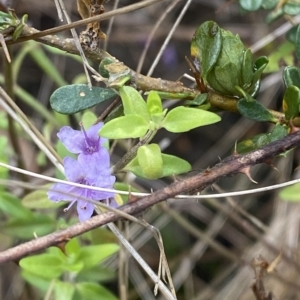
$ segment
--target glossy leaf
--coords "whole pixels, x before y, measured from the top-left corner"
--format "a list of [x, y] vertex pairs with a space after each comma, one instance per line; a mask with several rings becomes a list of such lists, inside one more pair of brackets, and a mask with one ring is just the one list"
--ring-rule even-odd
[[134, 138], [138, 138], [144, 136], [149, 128], [149, 123], [142, 117], [138, 115], [128, 115], [126, 116], [120, 117], [112, 120], [107, 123], [100, 129], [99, 134], [101, 137], [105, 137], [109, 139], [115, 139]]
[[109, 291], [99, 284], [86, 282], [81, 282], [83, 283], [78, 283], [76, 284], [76, 288], [80, 294], [81, 298], [79, 299], [99, 300], [115, 300], [119, 299], [115, 296]]
[[175, 132], [176, 133], [181, 132], [185, 132], [197, 127], [203, 126], [215, 123], [221, 120], [221, 119], [217, 114], [207, 111], [199, 109], [193, 108], [184, 107], [180, 106], [173, 109], [168, 113], [162, 123], [162, 127], [171, 132]]
[[293, 86], [300, 88], [300, 70], [298, 67], [290, 66], [286, 66], [283, 72], [283, 79], [286, 87]]
[[138, 162], [142, 172], [144, 176], [145, 177], [149, 179], [156, 179], [162, 177], [163, 173], [163, 163], [161, 154], [161, 150], [157, 144], [149, 144], [151, 145], [146, 145], [142, 146], [138, 149], [137, 156]]
[[294, 44], [296, 43], [297, 32], [299, 25], [297, 25], [299, 24], [295, 25], [290, 29], [287, 31], [286, 35], [286, 39]]
[[276, 120], [273, 116], [264, 106], [254, 99], [250, 101], [243, 98], [238, 101], [237, 107], [240, 113], [247, 118], [256, 121], [267, 121], [276, 122]]
[[283, 96], [283, 101], [282, 105], [286, 120], [289, 120], [299, 115], [300, 95], [300, 90], [298, 87], [294, 86], [289, 86], [285, 91], [284, 98]]
[[240, 4], [242, 8], [248, 11], [255, 11], [259, 9], [263, 2], [263, 0], [240, 0]]
[[196, 31], [192, 40], [191, 47], [191, 54], [198, 59], [201, 64], [201, 74], [205, 80], [209, 72], [215, 64], [218, 58], [221, 51], [222, 45], [223, 39], [222, 41], [221, 31], [220, 27], [213, 21], [207, 21], [200, 26]]
[[21, 259], [19, 263], [20, 266], [27, 271], [31, 272], [33, 274], [40, 276], [44, 278], [53, 279], [58, 278], [63, 272], [63, 263], [59, 257], [49, 254], [40, 254]]
[[80, 111], [87, 109], [118, 95], [116, 93], [114, 90], [107, 88], [95, 87], [89, 88], [88, 85], [82, 84], [74, 84], [62, 87], [58, 89], [51, 95], [50, 100], [50, 104], [52, 109], [62, 114], [73, 114]]
[[124, 86], [118, 91], [120, 92], [120, 96], [122, 99], [122, 101], [124, 109], [124, 114], [125, 116], [130, 115], [138, 115], [145, 119], [145, 121], [149, 121], [150, 117], [148, 112], [147, 105], [145, 101], [137, 90], [129, 86]]

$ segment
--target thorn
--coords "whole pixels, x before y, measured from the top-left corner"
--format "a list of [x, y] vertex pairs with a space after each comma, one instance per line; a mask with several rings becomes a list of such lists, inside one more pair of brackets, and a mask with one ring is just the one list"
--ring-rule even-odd
[[236, 139], [233, 153], [233, 156], [236, 156], [240, 154], [237, 152], [237, 141]]
[[250, 170], [250, 166], [243, 168], [240, 172], [240, 173], [244, 173], [248, 178], [250, 181], [256, 184], [257, 184], [259, 183], [255, 181], [251, 176]]
[[274, 165], [271, 159], [267, 159], [267, 160], [263, 162], [268, 165], [278, 172], [280, 171], [274, 166]]
[[136, 201], [139, 197], [135, 196], [131, 194], [131, 186], [129, 186], [128, 191], [129, 192], [128, 197], [128, 202], [126, 203], [131, 203]]

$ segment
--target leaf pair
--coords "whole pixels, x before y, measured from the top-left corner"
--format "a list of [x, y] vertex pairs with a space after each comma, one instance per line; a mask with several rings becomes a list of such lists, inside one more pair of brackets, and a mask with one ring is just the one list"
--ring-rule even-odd
[[194, 108], [189, 108], [180, 106], [173, 109], [171, 111], [163, 110], [161, 100], [157, 92], [153, 91], [149, 92], [146, 103], [137, 90], [128, 86], [123, 86], [119, 91], [122, 99], [124, 110], [124, 116], [116, 118], [110, 121], [103, 126], [99, 133], [102, 136], [111, 139], [138, 138], [144, 137], [148, 130], [156, 131], [161, 128], [164, 128], [169, 131], [174, 133], [185, 132], [197, 127], [212, 124], [220, 120], [219, 116], [210, 112]]

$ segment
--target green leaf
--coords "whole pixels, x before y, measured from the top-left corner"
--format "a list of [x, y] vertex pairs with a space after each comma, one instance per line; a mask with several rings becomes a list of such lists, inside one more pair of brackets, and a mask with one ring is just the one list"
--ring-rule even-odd
[[2, 229], [6, 234], [21, 238], [22, 239], [28, 239], [33, 238], [35, 234], [38, 236], [42, 236], [49, 233], [55, 229], [55, 223], [53, 219], [47, 216], [40, 214], [32, 214], [32, 216], [26, 219], [22, 219], [12, 218], [2, 226]]
[[254, 11], [258, 10], [261, 6], [263, 2], [263, 0], [240, 0], [240, 4], [242, 8], [248, 11]]
[[294, 56], [294, 52], [295, 48], [294, 44], [288, 41], [287, 41], [283, 43], [280, 46], [268, 56], [269, 62], [269, 63], [264, 70], [264, 73], [270, 73], [275, 72], [279, 70], [282, 63], [283, 62], [288, 65], [289, 65], [293, 64]]
[[85, 111], [83, 114], [81, 119], [83, 126], [85, 129], [86, 130], [90, 127], [96, 123], [97, 119], [96, 115], [93, 112], [89, 111]]
[[99, 134], [102, 138], [103, 137], [110, 139], [136, 138], [143, 137], [149, 129], [149, 123], [142, 117], [138, 115], [126, 115], [128, 116], [119, 117], [112, 120], [107, 123], [100, 129]]
[[[296, 40], [295, 44], [296, 50], [296, 56], [299, 61], [300, 59], [300, 26], [299, 24], [297, 29], [296, 36]], [[300, 4], [299, 7], [300, 9]]]
[[278, 3], [278, 0], [266, 0], [262, 1], [262, 3], [261, 7], [267, 10], [271, 10], [271, 9], [275, 8]]
[[1, 211], [11, 217], [13, 217], [17, 219], [29, 220], [33, 217], [33, 213], [22, 205], [21, 200], [9, 193], [5, 192], [0, 192], [0, 211]]
[[171, 110], [166, 116], [162, 123], [162, 127], [171, 132], [175, 132], [176, 133], [181, 132], [185, 132], [197, 127], [203, 126], [215, 123], [221, 120], [221, 119], [217, 114], [203, 110], [194, 108], [189, 108], [180, 106]]
[[151, 145], [146, 145], [142, 146], [138, 149], [137, 156], [138, 161], [141, 168], [141, 170], [146, 178], [151, 179], [156, 179], [162, 177], [163, 173], [162, 167], [163, 163], [162, 158], [161, 151], [158, 145], [156, 144], [149, 144]]
[[163, 112], [162, 102], [160, 97], [158, 93], [155, 91], [150, 91], [147, 98], [147, 108], [150, 115], [157, 114], [159, 114]]
[[144, 100], [140, 94], [137, 90], [129, 86], [124, 86], [118, 91], [120, 92], [120, 96], [122, 99], [122, 101], [124, 109], [124, 114], [125, 116], [130, 115], [138, 115], [142, 117], [145, 121], [150, 121], [150, 117], [148, 111], [146, 102]]
[[[22, 200], [22, 205], [25, 207], [32, 209], [42, 209], [57, 208], [63, 205], [65, 205], [65, 203], [61, 201], [56, 203], [57, 202], [50, 201], [47, 195], [47, 191], [45, 190], [36, 190], [26, 195]], [[43, 187], [46, 189], [50, 188], [53, 185], [52, 184], [46, 185]]]
[[296, 1], [287, 1], [283, 6], [283, 12], [286, 14], [292, 15], [296, 15], [300, 13], [300, 3]]
[[266, 23], [269, 24], [278, 19], [284, 15], [283, 8], [284, 7], [278, 7], [280, 8], [271, 11], [266, 18]]
[[283, 101], [282, 105], [286, 120], [289, 120], [297, 116], [298, 116], [299, 112], [300, 96], [300, 90], [298, 87], [294, 86], [289, 86], [285, 91], [284, 98], [283, 96]]
[[54, 288], [55, 294], [55, 300], [72, 300], [75, 292], [75, 286], [72, 284], [68, 282], [56, 281], [55, 284]]
[[281, 190], [279, 194], [279, 195], [283, 200], [288, 201], [299, 202], [300, 200], [299, 193], [300, 195], [300, 184], [298, 183], [293, 185], [292, 185]]
[[283, 72], [283, 79], [286, 87], [293, 86], [300, 88], [300, 70], [298, 67], [290, 66], [286, 66]]
[[81, 298], [79, 299], [99, 300], [117, 300], [117, 297], [115, 296], [109, 291], [102, 286], [94, 283], [84, 282], [76, 284], [76, 288], [80, 294]]
[[62, 262], [60, 258], [51, 254], [40, 254], [21, 259], [19, 263], [20, 267], [27, 271], [31, 272], [31, 273], [42, 277], [43, 278], [54, 279], [60, 277], [63, 272], [63, 266]]
[[84, 263], [84, 270], [89, 269], [100, 263], [103, 260], [107, 258], [118, 251], [120, 247], [116, 244], [104, 244], [100, 245], [86, 246], [82, 248], [81, 249], [78, 259]]
[[297, 32], [299, 24], [297, 24], [287, 31], [286, 35], [286, 39], [294, 44], [296, 43]]
[[[209, 72], [215, 64], [220, 54], [222, 46], [222, 42], [223, 42], [220, 28], [214, 21], [208, 21], [199, 26], [194, 35], [192, 40], [191, 47], [191, 55], [197, 58], [201, 64], [201, 74], [205, 80]], [[213, 49], [213, 51], [210, 50]]]
[[264, 106], [254, 99], [250, 101], [245, 99], [246, 98], [243, 98], [238, 101], [237, 107], [240, 113], [247, 118], [256, 121], [267, 121], [276, 122], [276, 120], [273, 116]]
[[23, 278], [33, 286], [39, 289], [44, 292], [46, 292], [48, 289], [51, 281], [47, 278], [42, 277], [32, 273], [23, 269], [22, 268], [21, 274]]
[[206, 102], [208, 95], [207, 93], [200, 93], [202, 94], [198, 94], [193, 100], [189, 100], [185, 101], [185, 105], [190, 106], [199, 106]]
[[92, 87], [92, 89], [89, 88], [88, 85], [82, 84], [75, 84], [71, 85], [64, 86], [58, 89], [51, 95], [50, 100], [50, 104], [52, 109], [62, 114], [73, 114], [77, 112], [81, 111], [94, 106], [111, 98], [117, 96], [116, 92], [111, 89], [98, 87]]
[[81, 248], [80, 244], [79, 243], [77, 238], [74, 238], [72, 239], [67, 243], [65, 247], [65, 251], [67, 255], [71, 255], [74, 254], [79, 255]]
[[164, 154], [162, 154], [163, 166], [163, 177], [168, 176], [170, 176], [184, 173], [189, 172], [192, 168], [190, 164], [186, 161], [182, 159], [175, 156]]
[[237, 149], [236, 149], [238, 153], [245, 153], [262, 147], [274, 141], [278, 140], [282, 138], [288, 134], [288, 130], [286, 125], [284, 125], [276, 124], [274, 128], [271, 133], [267, 133], [259, 134], [255, 136], [238, 143], [237, 145]]
[[[187, 162], [184, 160], [174, 156], [165, 154], [160, 154], [162, 155], [163, 167], [163, 173], [161, 177], [176, 175], [178, 174], [185, 173], [191, 170], [191, 165]], [[137, 158], [134, 158], [123, 170], [131, 172], [137, 176], [144, 178], [147, 178], [142, 171]]]

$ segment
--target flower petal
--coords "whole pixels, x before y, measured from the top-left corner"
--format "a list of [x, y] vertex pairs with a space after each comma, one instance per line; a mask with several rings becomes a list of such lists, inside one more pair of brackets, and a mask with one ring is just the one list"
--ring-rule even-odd
[[91, 203], [85, 201], [79, 200], [78, 199], [77, 208], [78, 215], [80, 222], [82, 222], [89, 219], [92, 215], [94, 210], [94, 205]]
[[57, 135], [58, 137], [67, 149], [69, 151], [76, 154], [80, 153], [84, 151], [85, 143], [85, 139], [83, 134], [81, 131], [72, 129], [70, 126], [65, 126], [60, 129], [60, 130]]
[[80, 179], [84, 177], [85, 175], [83, 170], [81, 166], [78, 162], [78, 161], [70, 157], [65, 157], [63, 160], [65, 172], [65, 175], [68, 180], [68, 181], [75, 182], [80, 182]]
[[57, 202], [62, 200], [65, 201], [72, 201], [77, 200], [78, 195], [77, 197], [78, 192], [76, 187], [73, 187], [66, 184], [58, 183], [52, 186], [47, 193], [48, 197], [51, 201]]

